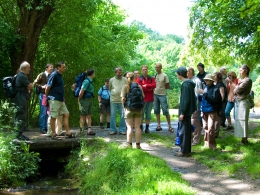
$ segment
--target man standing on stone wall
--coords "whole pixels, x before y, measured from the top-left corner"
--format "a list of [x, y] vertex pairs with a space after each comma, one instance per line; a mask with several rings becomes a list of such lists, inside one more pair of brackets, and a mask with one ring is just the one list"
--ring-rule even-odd
[[29, 74], [30, 70], [30, 65], [28, 62], [24, 61], [25, 62], [22, 62], [20, 66], [20, 70], [17, 74], [16, 80], [15, 81], [15, 85], [17, 92], [16, 96], [15, 96], [14, 100], [17, 110], [15, 118], [15, 122], [18, 126], [18, 133], [17, 138], [21, 140], [28, 140], [30, 139], [22, 134], [26, 129], [27, 128], [28, 108], [30, 93], [33, 88], [33, 84], [28, 80], [27, 75]]

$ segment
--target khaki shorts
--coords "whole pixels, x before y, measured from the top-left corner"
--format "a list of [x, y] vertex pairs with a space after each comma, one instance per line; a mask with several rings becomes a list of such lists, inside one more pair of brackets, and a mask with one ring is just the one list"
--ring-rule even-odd
[[50, 108], [50, 114], [49, 114], [52, 118], [56, 118], [61, 115], [66, 114], [70, 113], [69, 112], [64, 102], [59, 101], [55, 100], [50, 100], [48, 101]]
[[79, 109], [80, 115], [84, 116], [91, 115], [92, 115], [92, 109], [93, 105], [92, 107], [93, 98], [84, 98], [80, 99], [79, 105]]
[[124, 108], [124, 118], [128, 119], [131, 118], [142, 118], [143, 112], [143, 110], [141, 110], [133, 111], [126, 108]]

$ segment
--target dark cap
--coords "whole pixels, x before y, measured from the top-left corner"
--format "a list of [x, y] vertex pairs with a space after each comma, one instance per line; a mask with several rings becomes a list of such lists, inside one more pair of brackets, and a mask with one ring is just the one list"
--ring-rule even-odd
[[177, 69], [173, 71], [175, 72], [182, 73], [182, 74], [186, 74], [187, 72], [187, 71], [186, 67], [182, 66]]

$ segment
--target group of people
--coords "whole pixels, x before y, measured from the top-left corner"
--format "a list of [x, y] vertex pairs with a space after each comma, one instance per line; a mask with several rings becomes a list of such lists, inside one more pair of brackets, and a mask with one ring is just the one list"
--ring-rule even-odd
[[[219, 135], [219, 129], [221, 125], [225, 128], [225, 121], [227, 120], [226, 130], [235, 129], [235, 137], [241, 137], [241, 144], [247, 144], [249, 108], [248, 97], [252, 87], [252, 81], [249, 77], [250, 70], [247, 65], [243, 65], [240, 69], [240, 75], [241, 79], [238, 79], [235, 72], [229, 72], [227, 77], [226, 68], [222, 67], [219, 72], [213, 74], [209, 74], [204, 71], [204, 64], [200, 63], [197, 66], [199, 72], [196, 76], [193, 68], [180, 67], [175, 70], [177, 78], [182, 81], [180, 93], [179, 112], [179, 132], [181, 143], [181, 149], [174, 154], [177, 156], [189, 156], [191, 152], [191, 145], [198, 145], [201, 141], [201, 136], [204, 130], [204, 146], [216, 150], [216, 139]], [[157, 124], [156, 131], [161, 131], [160, 116], [161, 109], [164, 116], [166, 117], [168, 125], [168, 131], [174, 132], [171, 123], [167, 99], [166, 92], [170, 87], [170, 83], [167, 74], [162, 72], [162, 64], [158, 62], [155, 66], [156, 73], [155, 76], [148, 75], [148, 66], [144, 65], [141, 67], [142, 75], [140, 76], [139, 71], [127, 72], [124, 77], [122, 67], [116, 67], [114, 70], [115, 76], [111, 78], [106, 78], [104, 84], [98, 91], [98, 97], [100, 112], [100, 128], [105, 129], [104, 117], [106, 114], [106, 127], [110, 129], [109, 135], [113, 135], [117, 134], [117, 129], [116, 120], [118, 111], [120, 119], [118, 129], [120, 134], [127, 135], [127, 146], [132, 148], [133, 128], [135, 131], [136, 148], [141, 148], [140, 144], [142, 131], [146, 133], [151, 133], [149, 128], [151, 117], [152, 107], [156, 116]], [[73, 139], [74, 135], [69, 131], [69, 112], [65, 104], [64, 91], [64, 85], [62, 74], [66, 70], [66, 66], [64, 62], [57, 63], [55, 71], [52, 64], [47, 64], [44, 72], [40, 73], [32, 84], [30, 83], [26, 75], [30, 73], [30, 64], [24, 61], [20, 66], [20, 70], [17, 76], [16, 82], [17, 94], [15, 97], [15, 103], [17, 107], [16, 119], [18, 126], [18, 139], [26, 140], [30, 139], [22, 134], [27, 128], [27, 122], [29, 95], [34, 86], [40, 88], [39, 101], [40, 99], [40, 116], [39, 123], [41, 132], [57, 140], [57, 135], [63, 135]], [[97, 134], [91, 128], [92, 120], [91, 118], [93, 110], [94, 88], [92, 81], [95, 76], [94, 68], [86, 71], [86, 77], [81, 86], [78, 98], [79, 111], [80, 115], [80, 130], [84, 132], [84, 126], [87, 122], [87, 135], [93, 135]], [[126, 106], [127, 97], [133, 85], [137, 84], [142, 92], [142, 96], [144, 101], [142, 109], [133, 110]], [[231, 121], [230, 112], [235, 106], [235, 123], [233, 128]], [[62, 134], [62, 123], [67, 133]], [[191, 130], [193, 125], [195, 127], [193, 137]], [[74, 83], [73, 90], [76, 87]], [[144, 119], [145, 125], [142, 124]]]
[[[15, 80], [15, 87], [17, 92], [15, 96], [14, 101], [16, 105], [17, 111], [15, 118], [15, 121], [18, 127], [18, 133], [17, 138], [21, 140], [30, 140], [22, 133], [27, 130], [28, 105], [31, 91], [35, 85], [37, 87], [40, 89], [39, 100], [40, 98], [40, 129], [42, 133], [47, 133], [48, 129], [50, 131], [49, 134], [53, 139], [58, 139], [57, 135], [62, 133], [61, 129], [63, 124], [66, 131], [64, 135], [70, 138], [74, 137], [69, 128], [69, 112], [65, 104], [64, 93], [64, 84], [62, 74], [66, 70], [66, 66], [64, 62], [58, 62], [54, 71], [53, 70], [53, 64], [47, 64], [44, 72], [38, 75], [34, 83], [30, 83], [27, 77], [30, 71], [30, 64], [24, 60], [21, 64]], [[47, 123], [49, 123], [49, 128], [47, 127]]]
[[[98, 100], [99, 102], [101, 115], [100, 116], [100, 127], [104, 129], [104, 123], [103, 119], [105, 114], [107, 114], [107, 128], [110, 128], [110, 135], [114, 135], [117, 134], [116, 121], [117, 113], [119, 113], [120, 120], [119, 123], [119, 133], [123, 135], [127, 135], [127, 146], [132, 147], [133, 128], [135, 130], [136, 142], [136, 147], [141, 149], [140, 144], [142, 130], [146, 133], [151, 133], [149, 128], [151, 117], [151, 112], [154, 105], [154, 114], [156, 114], [157, 124], [156, 132], [162, 130], [160, 122], [160, 108], [162, 109], [163, 113], [166, 117], [168, 124], [168, 130], [173, 133], [174, 131], [171, 126], [170, 117], [166, 95], [166, 91], [170, 86], [168, 76], [162, 72], [162, 63], [157, 63], [155, 67], [157, 73], [156, 73], [155, 77], [148, 75], [148, 66], [144, 65], [141, 67], [142, 73], [141, 77], [138, 70], [132, 72], [128, 72], [123, 75], [123, 71], [121, 67], [116, 67], [114, 71], [116, 75], [110, 79], [106, 79], [105, 85], [100, 88], [98, 92]], [[126, 105], [125, 102], [133, 84], [138, 84], [142, 92], [144, 100], [143, 109], [130, 110]], [[145, 119], [145, 126], [142, 124]], [[110, 104], [106, 102], [110, 99]]]
[[[236, 73], [232, 71], [227, 73], [226, 68], [221, 66], [220, 71], [213, 74], [209, 74], [204, 71], [204, 64], [200, 63], [197, 66], [199, 73], [194, 77], [194, 69], [190, 67], [186, 69], [186, 67], [180, 67], [175, 71], [179, 80], [183, 81], [181, 88], [179, 115], [179, 131], [181, 143], [181, 150], [174, 153], [177, 156], [190, 156], [191, 152], [191, 145], [196, 145], [200, 143], [202, 131], [204, 131], [204, 147], [207, 147], [216, 150], [216, 138], [218, 138], [220, 126], [226, 127], [224, 130], [234, 130], [234, 137], [241, 137], [241, 144], [248, 144], [248, 121], [250, 105], [249, 101], [249, 97], [252, 86], [252, 81], [249, 77], [250, 69], [247, 65], [240, 66], [240, 79], [238, 79]], [[235, 108], [234, 114], [235, 122], [234, 127], [232, 126], [230, 114], [232, 108]], [[195, 128], [192, 139], [192, 135], [192, 124]], [[225, 124], [226, 119], [228, 124], [227, 127]], [[201, 122], [202, 120], [202, 127], [201, 128]]]

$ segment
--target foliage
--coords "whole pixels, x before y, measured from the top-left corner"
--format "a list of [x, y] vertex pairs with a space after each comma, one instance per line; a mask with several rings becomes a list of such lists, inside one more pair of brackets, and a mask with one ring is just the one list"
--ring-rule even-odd
[[[10, 106], [8, 102], [1, 102], [0, 113], [0, 155], [0, 188], [11, 186], [15, 185], [15, 186], [23, 184], [24, 180], [28, 177], [33, 175], [37, 173], [38, 167], [38, 162], [40, 161], [38, 153], [34, 153], [29, 151], [29, 146], [24, 142], [17, 142], [15, 139], [17, 131], [13, 130], [13, 125], [12, 124], [13, 120], [16, 109], [12, 106]], [[16, 126], [14, 129], [18, 128]]]
[[1, 79], [3, 76], [7, 76], [7, 74], [12, 75], [13, 75], [11, 69], [10, 64], [9, 51], [13, 51], [14, 50], [16, 46], [16, 42], [17, 42], [19, 38], [18, 36], [14, 34], [14, 30], [12, 26], [5, 22], [1, 16], [0, 19], [0, 43], [1, 47], [0, 54], [0, 70], [4, 70], [6, 71], [1, 71], [0, 76]]
[[94, 68], [96, 77], [93, 81], [95, 92], [94, 107], [93, 124], [99, 123], [99, 112], [97, 98], [97, 93], [99, 89], [104, 83], [105, 78], [110, 78], [114, 76], [113, 69], [117, 66], [127, 66], [130, 57], [134, 55], [134, 49], [138, 39], [142, 38], [142, 34], [138, 32], [135, 27], [128, 27], [122, 23], [125, 17], [119, 8], [109, 1], [97, 1], [97, 5], [94, 10], [87, 10], [92, 7], [88, 5], [93, 1], [69, 1], [65, 4], [60, 5], [63, 9], [57, 9], [52, 15], [44, 29], [41, 35], [36, 60], [39, 65], [36, 68], [36, 75], [43, 71], [44, 65], [49, 62], [55, 63], [60, 60], [65, 61], [68, 68], [64, 74], [66, 104], [71, 114], [70, 121], [72, 126], [78, 125], [79, 118], [77, 102], [77, 99], [73, 97], [70, 87], [78, 74], [90, 68]]
[[145, 194], [195, 194], [188, 186], [187, 182], [181, 178], [181, 175], [172, 171], [164, 161], [140, 150], [132, 149], [126, 149], [118, 147], [118, 145], [114, 143], [105, 143], [101, 140], [96, 140], [89, 143], [90, 140], [86, 140], [82, 145], [81, 151], [78, 153], [74, 152], [74, 157], [70, 159], [67, 169], [73, 176], [77, 176], [80, 186], [80, 194]]
[[259, 60], [260, 38], [258, 28], [260, 25], [260, 14], [259, 10], [260, 6], [259, 1], [251, 0], [247, 1], [243, 0], [218, 0], [214, 1], [202, 0], [198, 0], [194, 4], [190, 11], [190, 41], [187, 49], [189, 56], [184, 56], [188, 61], [189, 57], [201, 61], [203, 61], [208, 64], [214, 64], [218, 66], [225, 64], [234, 64], [234, 59], [238, 62], [246, 63], [251, 67], [255, 67]]

